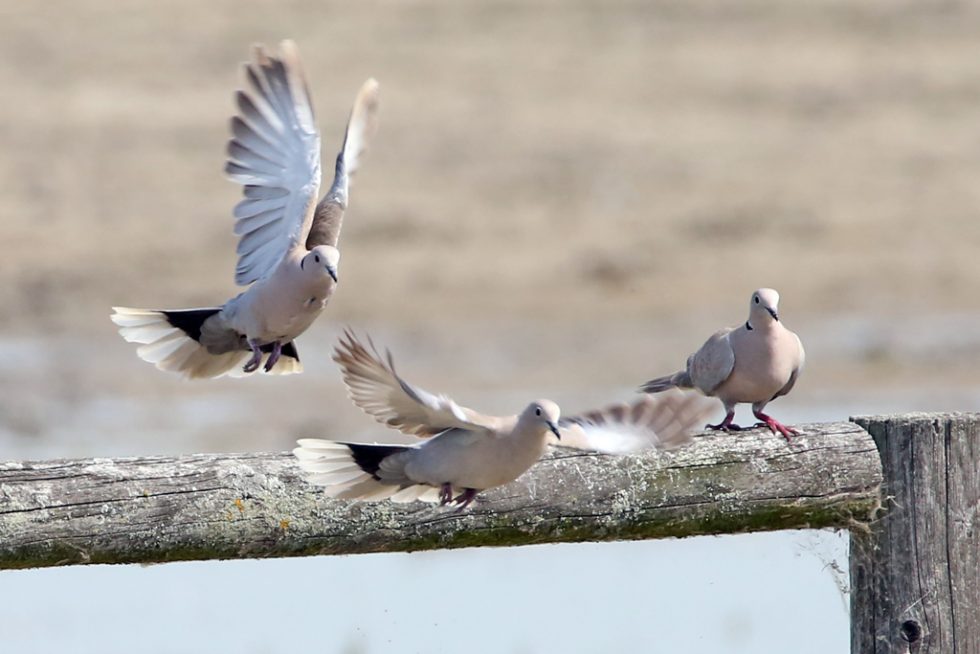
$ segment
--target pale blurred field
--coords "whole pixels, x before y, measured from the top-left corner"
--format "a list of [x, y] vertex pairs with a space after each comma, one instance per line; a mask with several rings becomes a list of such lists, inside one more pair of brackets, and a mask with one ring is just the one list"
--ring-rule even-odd
[[[873, 0], [584, 2], [270, 1], [0, 1], [0, 459], [286, 449], [297, 436], [374, 439], [386, 434], [347, 401], [329, 350], [345, 324], [366, 331], [393, 350], [410, 380], [487, 411], [514, 411], [532, 397], [551, 397], [570, 412], [625, 398], [646, 378], [674, 370], [715, 328], [744, 321], [750, 291], [766, 284], [782, 291], [781, 315], [808, 346], [808, 366], [793, 394], [771, 406], [783, 421], [831, 420], [871, 411], [977, 408], [980, 398], [980, 4]], [[640, 651], [841, 652], [848, 650], [843, 537], [783, 533], [723, 539], [226, 564], [64, 569], [3, 575], [0, 585], [0, 630], [17, 652], [414, 651], [605, 651], [618, 642]], [[301, 376], [189, 383], [152, 369], [119, 337], [107, 316], [113, 304], [170, 308], [217, 304], [236, 293], [231, 212], [240, 192], [220, 174], [238, 67], [252, 42], [273, 42], [293, 37], [303, 53], [329, 162], [357, 87], [369, 75], [382, 82], [382, 128], [356, 185], [342, 238], [341, 286], [321, 320], [297, 342], [307, 370]], [[462, 579], [478, 598], [459, 603]]]
[[[7, 2], [0, 4], [0, 244], [0, 447], [5, 458], [287, 448], [298, 435], [375, 438], [384, 434], [347, 402], [328, 351], [343, 325], [364, 329], [392, 348], [409, 379], [487, 410], [512, 411], [535, 396], [551, 397], [572, 411], [628, 396], [639, 382], [677, 368], [713, 329], [744, 320], [749, 293], [763, 284], [781, 290], [783, 319], [808, 345], [808, 368], [793, 396], [772, 406], [776, 415], [831, 419], [865, 411], [977, 407], [980, 345], [980, 7], [958, 2], [407, 2]], [[299, 377], [190, 383], [154, 370], [117, 336], [108, 316], [111, 304], [173, 308], [217, 304], [236, 293], [230, 211], [240, 192], [220, 174], [238, 67], [254, 41], [275, 42], [287, 36], [300, 43], [323, 134], [325, 161], [333, 157], [354, 92], [368, 75], [382, 82], [382, 127], [356, 186], [342, 237], [341, 287], [322, 318], [298, 343], [307, 372]]]

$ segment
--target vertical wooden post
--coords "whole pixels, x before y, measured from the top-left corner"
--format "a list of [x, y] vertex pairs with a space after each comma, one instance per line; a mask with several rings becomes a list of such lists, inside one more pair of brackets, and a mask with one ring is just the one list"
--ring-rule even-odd
[[980, 414], [910, 414], [902, 416], [859, 417], [852, 420], [870, 432], [879, 450], [883, 466], [882, 512], [868, 533], [852, 530], [850, 561], [852, 654], [980, 654], [980, 523]]

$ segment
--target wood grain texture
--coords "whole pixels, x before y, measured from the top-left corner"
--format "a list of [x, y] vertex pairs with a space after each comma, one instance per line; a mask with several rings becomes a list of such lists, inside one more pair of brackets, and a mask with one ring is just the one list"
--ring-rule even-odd
[[620, 457], [558, 449], [513, 484], [490, 492], [463, 514], [424, 504], [352, 503], [330, 499], [302, 480], [291, 454], [223, 454], [170, 457], [0, 463], [0, 569], [93, 563], [121, 563], [400, 551], [477, 546], [508, 546], [537, 543], [637, 539], [809, 527], [845, 527], [867, 519], [878, 503], [880, 467], [876, 448], [867, 432], [851, 423], [803, 425], [804, 434], [790, 445], [767, 431], [703, 434], [678, 452]]
[[868, 429], [881, 451], [884, 479], [882, 517], [874, 522], [870, 534], [852, 534], [850, 568], [852, 591], [852, 652], [862, 654], [923, 653], [980, 653], [980, 599], [977, 518], [980, 507], [980, 477], [977, 472], [980, 449], [980, 414], [910, 414], [899, 416], [858, 417], [853, 420]]

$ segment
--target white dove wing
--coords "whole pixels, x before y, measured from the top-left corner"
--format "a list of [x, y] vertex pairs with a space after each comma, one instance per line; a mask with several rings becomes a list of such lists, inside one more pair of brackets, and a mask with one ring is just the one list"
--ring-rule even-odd
[[370, 343], [370, 350], [361, 343], [352, 332], [348, 331], [335, 350], [334, 359], [341, 367], [344, 381], [350, 397], [354, 404], [380, 422], [409, 435], [428, 437], [452, 428], [475, 431], [482, 431], [496, 428], [499, 420], [493, 417], [485, 416], [458, 404], [447, 396], [433, 394], [403, 380], [395, 371], [390, 352], [385, 362]]
[[236, 93], [238, 112], [231, 120], [232, 139], [228, 145], [228, 160], [224, 170], [230, 179], [244, 185], [244, 199], [234, 207], [235, 233], [240, 236], [235, 280], [238, 285], [247, 285], [268, 275], [292, 247], [304, 243], [310, 228], [320, 184], [320, 139], [315, 125], [312, 105], [296, 45], [284, 40], [277, 55], [268, 54], [260, 45], [255, 48], [253, 61], [244, 65], [245, 89]]
[[553, 436], [549, 437], [550, 444], [557, 446], [596, 451], [609, 454], [628, 454], [652, 448], [659, 449], [672, 449], [689, 441], [695, 428], [703, 423], [712, 410], [713, 404], [696, 393], [675, 390], [664, 393], [644, 396], [630, 404], [622, 403], [570, 417], [563, 418], [559, 421], [560, 441]]

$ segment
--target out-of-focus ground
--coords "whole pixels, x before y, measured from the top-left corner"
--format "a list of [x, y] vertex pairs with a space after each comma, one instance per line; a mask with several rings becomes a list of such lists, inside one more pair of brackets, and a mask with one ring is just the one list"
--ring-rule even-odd
[[[343, 325], [364, 329], [393, 349], [407, 378], [487, 410], [512, 411], [534, 396], [552, 397], [572, 411], [626, 396], [644, 379], [671, 371], [716, 328], [744, 320], [749, 293], [763, 284], [781, 290], [783, 318], [808, 346], [808, 367], [793, 396], [772, 407], [828, 419], [867, 409], [972, 409], [979, 394], [975, 368], [980, 349], [980, 38], [980, 7], [959, 2], [671, 2], [637, 3], [235, 2], [6, 2], [0, 5], [0, 244], [0, 444], [6, 457], [286, 448], [297, 435], [374, 438], [383, 434], [347, 403], [328, 351]], [[274, 42], [294, 37], [303, 53], [323, 135], [325, 160], [333, 157], [354, 92], [368, 75], [382, 82], [382, 125], [356, 186], [342, 237], [341, 286], [321, 320], [297, 342], [307, 371], [300, 377], [187, 383], [140, 362], [107, 319], [112, 304], [173, 308], [218, 303], [235, 293], [231, 209], [240, 194], [220, 173], [238, 67], [253, 41]]]
[[[808, 366], [793, 394], [771, 406], [784, 421], [844, 419], [848, 414], [919, 409], [975, 409], [980, 398], [976, 367], [980, 349], [980, 6], [964, 2], [861, 1], [451, 2], [399, 1], [29, 2], [2, 0], [0, 9], [0, 459], [285, 449], [299, 436], [375, 439], [386, 433], [348, 403], [329, 350], [345, 324], [367, 332], [392, 349], [406, 378], [486, 411], [512, 412], [534, 397], [551, 397], [570, 412], [625, 398], [645, 379], [672, 371], [716, 328], [744, 321], [750, 291], [766, 284], [782, 292], [781, 315], [808, 346]], [[235, 293], [231, 210], [241, 191], [221, 175], [238, 65], [254, 41], [273, 43], [287, 36], [300, 43], [323, 133], [325, 161], [334, 156], [353, 94], [368, 75], [382, 82], [382, 128], [356, 184], [342, 239], [341, 286], [321, 320], [297, 342], [307, 370], [300, 376], [189, 383], [152, 369], [118, 335], [107, 317], [113, 304], [170, 308], [218, 304]], [[252, 608], [289, 597], [306, 623], [245, 618], [257, 634], [242, 651], [283, 651], [322, 642], [326, 651], [390, 651], [379, 633], [445, 643], [480, 630], [480, 623], [400, 623], [403, 599], [429, 596], [410, 591], [429, 558], [412, 556], [376, 568], [389, 591], [383, 617], [367, 559], [306, 560], [295, 584], [276, 576], [286, 567], [255, 564], [246, 590], [221, 593], [227, 568], [124, 570], [91, 602], [92, 576], [28, 572], [0, 598], [9, 605], [50, 606], [51, 596], [83, 598], [25, 623], [12, 612], [6, 632], [26, 633], [27, 651], [52, 651], [51, 624], [74, 618], [91, 642], [78, 651], [131, 651], [134, 640], [164, 651], [213, 651], [242, 616], [231, 607], [244, 596]], [[651, 600], [677, 609], [649, 645], [720, 632], [732, 651], [845, 651], [847, 621], [835, 599], [841, 548], [820, 569], [738, 580], [750, 554], [711, 555], [719, 570], [706, 573], [694, 541], [676, 563], [685, 580], [649, 588]], [[539, 600], [551, 606], [573, 599], [573, 619], [598, 638], [605, 628], [648, 623], [649, 604], [632, 605], [639, 592], [582, 583]], [[99, 607], [117, 596], [143, 598], [155, 619], [187, 627], [158, 640], [107, 625], [92, 642]], [[763, 596], [786, 608], [823, 573], [824, 609], [798, 613], [822, 626], [793, 645], [763, 644], [788, 615], [758, 602]], [[496, 648], [535, 651], [536, 605], [506, 603], [515, 588], [497, 574], [497, 584], [479, 590], [494, 608], [517, 607]], [[461, 570], [493, 557], [463, 553], [431, 556], [445, 566], [424, 579], [438, 598], [457, 597]], [[605, 579], [611, 559], [550, 548], [560, 565]], [[781, 536], [753, 537], [754, 561], [769, 564], [788, 549]], [[704, 612], [704, 594], [728, 598], [733, 614]], [[637, 566], [667, 545], [630, 546]], [[179, 613], [207, 597], [204, 623]], [[508, 552], [514, 571], [534, 560], [527, 550]], [[196, 603], [187, 601], [188, 577], [203, 583]], [[106, 650], [106, 631], [117, 634], [126, 650]], [[555, 588], [556, 574], [545, 572], [537, 584]], [[581, 612], [592, 601], [606, 613]]]

